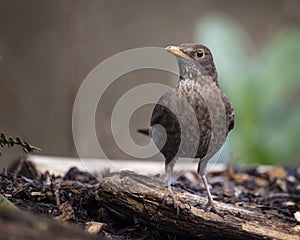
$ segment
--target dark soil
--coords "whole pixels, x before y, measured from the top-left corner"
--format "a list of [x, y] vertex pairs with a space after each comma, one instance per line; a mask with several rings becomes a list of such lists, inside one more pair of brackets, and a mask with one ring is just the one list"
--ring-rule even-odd
[[[35, 214], [42, 215], [62, 221], [66, 221], [72, 224], [82, 227], [90, 221], [106, 223], [103, 229], [97, 236], [101, 239], [159, 239], [163, 236], [168, 237], [166, 233], [159, 233], [157, 237], [148, 226], [144, 226], [134, 221], [130, 222], [121, 218], [108, 210], [103, 208], [100, 203], [95, 198], [98, 182], [97, 177], [88, 172], [83, 172], [75, 168], [70, 169], [65, 176], [55, 176], [48, 173], [38, 174], [31, 162], [24, 161], [14, 169], [14, 172], [8, 172], [4, 171], [0, 176], [0, 193], [22, 210], [30, 211]], [[271, 218], [277, 218], [284, 222], [288, 222], [293, 226], [298, 224], [296, 219], [294, 213], [300, 210], [300, 168], [275, 168], [270, 170], [259, 167], [238, 168], [234, 168], [228, 165], [227, 170], [222, 172], [208, 174], [208, 180], [212, 186], [211, 190], [215, 200], [242, 206], [246, 208], [259, 210]], [[174, 183], [175, 191], [187, 191], [191, 193], [206, 196], [201, 180], [195, 172], [187, 172]], [[105, 173], [103, 177], [111, 175], [110, 173]]]

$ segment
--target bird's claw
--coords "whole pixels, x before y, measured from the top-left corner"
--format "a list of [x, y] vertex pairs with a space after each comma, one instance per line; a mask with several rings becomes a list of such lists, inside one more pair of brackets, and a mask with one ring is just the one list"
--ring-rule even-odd
[[224, 214], [223, 212], [216, 209], [214, 203], [210, 201], [206, 204], [206, 205], [204, 209], [206, 210], [204, 211], [211, 212], [212, 212], [218, 215], [224, 219]]
[[164, 195], [163, 198], [163, 200], [162, 204], [165, 204], [167, 197], [171, 196], [169, 197], [171, 197], [173, 201], [173, 205], [177, 212], [177, 217], [179, 214], [179, 207], [177, 198], [174, 194], [171, 188], [170, 190], [168, 187], [168, 189]]

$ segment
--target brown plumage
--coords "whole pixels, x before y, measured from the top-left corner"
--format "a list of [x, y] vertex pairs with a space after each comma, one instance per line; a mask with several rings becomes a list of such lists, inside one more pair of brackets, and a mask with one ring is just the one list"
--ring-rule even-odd
[[221, 147], [224, 143], [227, 135], [234, 125], [234, 112], [231, 104], [219, 88], [217, 72], [213, 60], [212, 54], [208, 48], [199, 44], [182, 44], [179, 46], [170, 46], [165, 49], [176, 56], [179, 65], [180, 77], [178, 85], [164, 94], [159, 100], [153, 111], [149, 133], [158, 148], [165, 158], [165, 168], [167, 176], [168, 189], [164, 198], [171, 196], [178, 211], [178, 206], [171, 187], [171, 176], [176, 159], [180, 157], [199, 158], [198, 172], [202, 177], [208, 196], [208, 202], [207, 209], [217, 212], [214, 206], [205, 175], [206, 166], [208, 161]]

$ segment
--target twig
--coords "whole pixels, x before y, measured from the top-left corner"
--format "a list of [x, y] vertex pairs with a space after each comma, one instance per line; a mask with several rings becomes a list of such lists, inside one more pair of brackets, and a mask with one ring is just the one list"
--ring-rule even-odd
[[59, 181], [60, 182], [55, 182], [53, 185], [54, 189], [54, 193], [56, 201], [56, 205], [59, 207], [61, 205], [60, 198], [60, 190], [61, 182]]
[[[37, 147], [31, 145], [27, 142], [22, 140], [22, 138], [18, 137], [15, 138], [15, 139], [12, 137], [8, 137], [8, 139], [4, 133], [1, 133], [0, 136], [0, 146], [3, 147], [6, 145], [8, 147], [12, 147], [15, 145], [20, 145], [25, 153], [31, 153], [35, 151], [41, 151], [41, 149]], [[0, 153], [0, 157], [2, 155], [1, 151]]]

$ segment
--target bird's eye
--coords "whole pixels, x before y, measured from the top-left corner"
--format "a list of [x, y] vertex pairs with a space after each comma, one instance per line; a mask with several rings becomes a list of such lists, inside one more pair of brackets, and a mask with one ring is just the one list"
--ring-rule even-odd
[[197, 50], [195, 55], [196, 55], [197, 58], [202, 58], [206, 55], [205, 54], [203, 49], [198, 49], [200, 50]]

